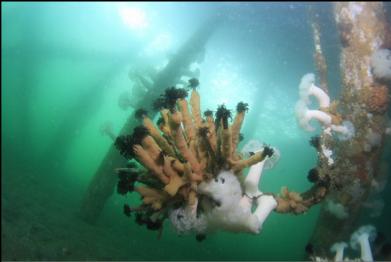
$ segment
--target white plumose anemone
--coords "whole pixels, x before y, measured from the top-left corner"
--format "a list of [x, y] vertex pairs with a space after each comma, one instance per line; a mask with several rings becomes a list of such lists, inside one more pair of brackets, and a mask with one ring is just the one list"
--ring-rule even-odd
[[335, 132], [337, 133], [337, 138], [342, 141], [350, 140], [355, 134], [355, 128], [352, 122], [348, 121], [344, 121], [343, 120], [342, 125], [331, 125], [331, 129]]
[[361, 227], [356, 231], [352, 234], [350, 244], [353, 249], [357, 249], [359, 244], [360, 245], [361, 253], [361, 260], [365, 261], [373, 261], [373, 258], [369, 242], [374, 240], [376, 236], [376, 230], [374, 226], [370, 225], [366, 225]]
[[310, 103], [310, 98], [308, 97], [312, 96], [316, 97], [317, 100], [320, 108], [328, 108], [330, 105], [330, 99], [327, 93], [325, 92], [314, 84], [315, 80], [315, 75], [312, 73], [308, 73], [302, 77], [299, 87], [300, 99], [301, 100], [308, 104]]
[[334, 256], [334, 261], [343, 261], [343, 257], [344, 249], [348, 246], [346, 242], [338, 242], [334, 244], [330, 249], [331, 252], [336, 253], [335, 258]]
[[[355, 134], [354, 125], [349, 121], [345, 121], [340, 125], [332, 125], [332, 116], [324, 111], [323, 110], [330, 108], [330, 99], [327, 93], [318, 87], [314, 84], [315, 78], [314, 74], [310, 73], [303, 76], [300, 83], [299, 88], [300, 100], [296, 103], [295, 110], [295, 114], [300, 127], [308, 131], [315, 131], [315, 128], [309, 123], [313, 119], [318, 120], [322, 126], [326, 129], [328, 128], [336, 133], [339, 140], [348, 140], [352, 138]], [[310, 96], [314, 96], [317, 100], [319, 104], [319, 110], [309, 108], [310, 102]]]
[[310, 120], [314, 119], [318, 120], [322, 125], [327, 127], [331, 125], [332, 121], [332, 120], [331, 116], [324, 112], [319, 110], [310, 110], [307, 106], [307, 105], [304, 100], [299, 100], [296, 104], [295, 108], [295, 112], [297, 120], [301, 128], [302, 128], [308, 131], [315, 131], [314, 127], [310, 125]]

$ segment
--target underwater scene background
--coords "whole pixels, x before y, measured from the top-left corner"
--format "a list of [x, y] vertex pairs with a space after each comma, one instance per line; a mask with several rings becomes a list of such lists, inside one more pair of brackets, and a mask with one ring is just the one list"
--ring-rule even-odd
[[[243, 101], [250, 105], [241, 131], [245, 138], [239, 143], [239, 151], [247, 143], [254, 139], [277, 148], [281, 154], [279, 162], [262, 176], [261, 191], [279, 193], [282, 185], [301, 193], [313, 185], [307, 178], [308, 171], [317, 165], [317, 152], [309, 143], [312, 136], [320, 133], [321, 127], [317, 124], [317, 132], [307, 132], [298, 125], [295, 116], [295, 105], [299, 97], [298, 88], [302, 75], [315, 72], [313, 35], [308, 12], [310, 5], [315, 10], [322, 30], [322, 49], [328, 65], [328, 82], [330, 99], [337, 99], [341, 94], [340, 51], [341, 45], [331, 3], [308, 4], [304, 3], [207, 3], [162, 2], [156, 3], [88, 3], [84, 2], [22, 3], [2, 2], [2, 77], [2, 260], [309, 260], [308, 245], [318, 220], [322, 202], [300, 215], [272, 213], [264, 224], [261, 233], [257, 235], [222, 232], [208, 234], [205, 240], [199, 243], [192, 234], [178, 236], [169, 222], [165, 221], [160, 240], [157, 232], [138, 225], [123, 213], [124, 203], [140, 204], [140, 197], [135, 193], [124, 196], [117, 193], [115, 187], [95, 223], [88, 223], [82, 217], [82, 203], [89, 185], [113, 143], [103, 130], [110, 126], [114, 134], [118, 134], [129, 117], [133, 117], [135, 111], [149, 101], [139, 101], [147, 90], [140, 88], [140, 81], [153, 82], [147, 76], [161, 73], [169, 62], [185, 53], [192, 74], [196, 75], [200, 82], [201, 110], [214, 110], [221, 104], [234, 111], [238, 102]], [[367, 205], [363, 205], [356, 227], [372, 223], [383, 238], [373, 244], [373, 253], [379, 252], [391, 242], [391, 187], [384, 179], [382, 190], [369, 198]], [[382, 142], [383, 154], [381, 166], [390, 162], [389, 135]], [[164, 89], [177, 84], [177, 79], [168, 75], [156, 92], [157, 97]], [[193, 37], [199, 28], [212, 29], [201, 44]], [[213, 17], [221, 20], [217, 26], [204, 26]], [[346, 251], [351, 257], [357, 257], [360, 252]], [[194, 48], [182, 48], [193, 43], [187, 39], [194, 39]], [[390, 14], [390, 4], [384, 3], [385, 10]]]

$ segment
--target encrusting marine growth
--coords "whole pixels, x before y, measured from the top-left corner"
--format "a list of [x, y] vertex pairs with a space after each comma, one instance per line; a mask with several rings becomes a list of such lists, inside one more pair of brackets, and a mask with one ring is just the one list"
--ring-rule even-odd
[[[208, 110], [202, 115], [200, 109], [200, 96], [197, 90], [199, 83], [196, 78], [188, 80], [191, 91], [190, 101], [191, 109], [187, 100], [188, 90], [184, 88], [169, 87], [154, 103], [155, 108], [160, 111], [161, 116], [155, 125], [143, 109], [136, 110], [135, 116], [143, 124], [133, 129], [132, 135], [122, 135], [116, 138], [115, 145], [123, 156], [129, 160], [128, 167], [116, 169], [120, 179], [117, 189], [120, 194], [136, 191], [141, 195], [142, 203], [139, 207], [124, 206], [124, 213], [128, 216], [135, 212], [136, 222], [140, 225], [146, 225], [148, 229], [161, 232], [164, 220], [168, 218], [179, 234], [195, 232], [197, 240], [203, 240], [206, 234], [218, 230], [224, 230], [234, 232], [259, 233], [265, 220], [274, 209], [276, 212], [300, 214], [306, 212], [309, 207], [320, 202], [327, 192], [327, 184], [322, 179], [314, 180], [314, 187], [302, 195], [283, 187], [279, 196], [269, 193], [263, 193], [258, 189], [262, 171], [273, 167], [280, 157], [277, 149], [269, 146], [258, 147], [246, 157], [236, 150], [242, 137], [240, 131], [249, 105], [242, 102], [238, 103], [234, 120], [230, 126], [231, 112], [223, 105], [219, 106], [214, 117], [212, 111]], [[242, 171], [249, 167], [249, 171], [246, 177]]]
[[[179, 234], [191, 232], [195, 232], [198, 240], [203, 240], [206, 234], [220, 229], [233, 232], [259, 233], [265, 220], [273, 210], [278, 212], [299, 214], [307, 211], [310, 206], [319, 202], [327, 192], [327, 187], [323, 181], [314, 181], [314, 187], [302, 196], [298, 193], [289, 191], [285, 186], [279, 196], [259, 191], [259, 182], [264, 167], [270, 168], [278, 161], [279, 155], [278, 150], [269, 146], [264, 146], [250, 153], [247, 159], [237, 149], [241, 136], [240, 131], [249, 105], [242, 102], [238, 103], [234, 120], [230, 126], [231, 112], [223, 105], [219, 106], [214, 117], [212, 111], [206, 110], [203, 118], [200, 109], [200, 96], [197, 90], [199, 83], [197, 79], [189, 79], [189, 88], [191, 88], [190, 105], [186, 99], [188, 93], [187, 89], [170, 87], [154, 102], [154, 106], [161, 114], [156, 126], [148, 116], [147, 112], [141, 108], [134, 114], [143, 124], [133, 129], [133, 134], [119, 136], [115, 141], [115, 145], [123, 156], [130, 160], [127, 168], [116, 169], [120, 179], [117, 190], [121, 194], [136, 191], [141, 195], [142, 204], [136, 208], [125, 205], [124, 212], [128, 217], [134, 212], [136, 221], [139, 225], [146, 225], [148, 229], [161, 231], [164, 220], [168, 218]], [[244, 169], [250, 167], [247, 177], [243, 173]]]

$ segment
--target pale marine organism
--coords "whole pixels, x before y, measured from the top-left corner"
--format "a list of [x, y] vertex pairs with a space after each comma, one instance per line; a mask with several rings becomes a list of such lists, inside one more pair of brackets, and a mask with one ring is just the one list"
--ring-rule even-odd
[[[347, 140], [352, 138], [355, 133], [355, 129], [353, 124], [349, 121], [343, 121], [341, 125], [337, 125], [333, 124], [333, 118], [331, 114], [327, 111], [330, 106], [330, 99], [328, 94], [314, 84], [315, 80], [315, 74], [310, 73], [303, 76], [300, 83], [299, 88], [300, 99], [295, 106], [295, 115], [300, 127], [307, 131], [315, 131], [315, 129], [310, 123], [311, 120], [317, 120], [321, 125], [324, 129], [329, 129], [337, 134], [337, 138], [340, 140]], [[311, 96], [315, 97], [319, 105], [319, 109], [310, 109], [309, 106], [311, 101], [310, 98]]]
[[329, 200], [327, 201], [326, 210], [332, 214], [336, 217], [340, 219], [344, 219], [348, 217], [349, 215], [346, 210], [344, 206], [340, 203], [337, 203], [331, 200]]
[[366, 225], [361, 227], [351, 235], [350, 245], [353, 249], [357, 249], [359, 244], [360, 245], [361, 255], [361, 260], [366, 262], [369, 261], [373, 261], [373, 258], [370, 246], [370, 241], [373, 242], [376, 236], [376, 230], [374, 226], [370, 225]]
[[[200, 200], [200, 205], [204, 211], [201, 215], [194, 214], [190, 208], [181, 208], [173, 210], [170, 215], [170, 219], [175, 229], [181, 233], [192, 231], [199, 233], [205, 233], [212, 232], [216, 230], [224, 230], [237, 233], [244, 232], [256, 234], [260, 233], [262, 226], [269, 215], [277, 206], [277, 202], [273, 196], [263, 194], [259, 189], [259, 184], [262, 173], [265, 166], [272, 167], [278, 161], [278, 157], [268, 156], [262, 161], [250, 167], [248, 174], [245, 179], [242, 186], [238, 178], [232, 171], [228, 170], [221, 171], [215, 178], [201, 183], [198, 188], [198, 193], [207, 197], [203, 200]], [[265, 147], [261, 150], [273, 150], [269, 147]], [[255, 211], [252, 211], [252, 205], [255, 205]]]
[[334, 256], [334, 261], [343, 261], [343, 257], [344, 249], [348, 247], [347, 243], [345, 242], [338, 242], [334, 244], [333, 245], [330, 249], [331, 252], [336, 253], [335, 258]]
[[379, 79], [390, 80], [391, 80], [391, 51], [388, 49], [378, 49], [372, 54], [371, 59], [371, 63], [372, 71], [375, 77]]

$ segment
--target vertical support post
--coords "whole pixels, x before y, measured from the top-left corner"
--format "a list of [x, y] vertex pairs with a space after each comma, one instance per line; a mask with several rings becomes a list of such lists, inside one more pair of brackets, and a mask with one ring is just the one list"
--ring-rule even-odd
[[313, 34], [314, 46], [314, 59], [317, 70], [319, 76], [320, 86], [327, 94], [328, 92], [327, 68], [327, 64], [322, 50], [321, 41], [321, 32], [320, 27], [319, 18], [316, 14], [315, 11], [311, 5], [309, 10], [310, 18], [310, 22]]
[[[334, 8], [334, 16], [338, 28], [342, 46], [340, 61], [342, 81], [342, 96], [339, 102], [338, 109], [342, 114], [344, 119], [351, 121], [355, 128], [355, 136], [347, 141], [341, 141], [322, 133], [321, 144], [331, 149], [336, 163], [330, 167], [325, 161], [320, 161], [319, 168], [323, 174], [328, 174], [331, 178], [331, 191], [321, 210], [317, 224], [310, 241], [314, 248], [316, 256], [327, 256], [331, 245], [338, 241], [346, 241], [350, 239], [350, 234], [358, 227], [357, 223], [360, 217], [361, 206], [373, 189], [373, 186], [380, 177], [386, 175], [386, 171], [382, 171], [380, 161], [382, 155], [387, 119], [388, 98], [389, 90], [384, 82], [380, 82], [371, 72], [371, 56], [378, 48], [383, 48], [387, 37], [385, 16], [382, 2], [336, 2]], [[347, 215], [338, 217], [329, 212], [328, 201], [332, 201], [336, 204], [340, 204], [343, 210]]]

